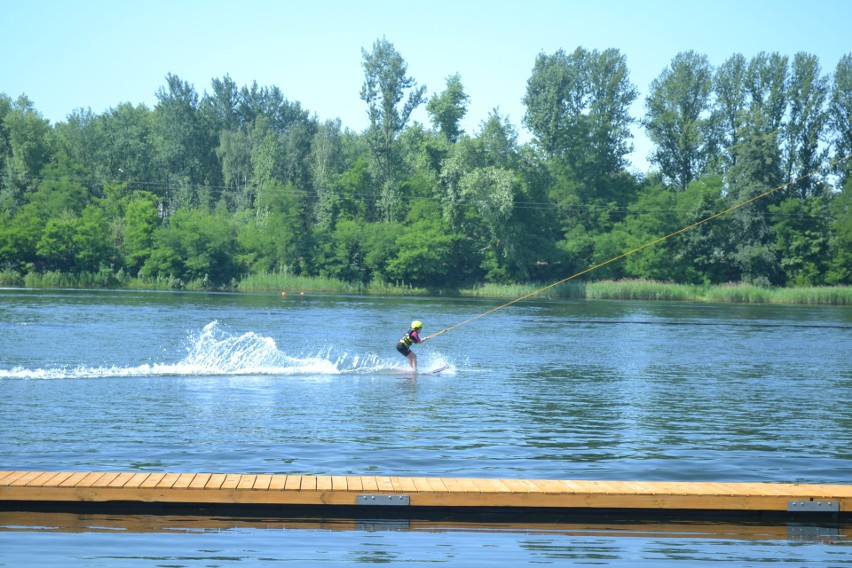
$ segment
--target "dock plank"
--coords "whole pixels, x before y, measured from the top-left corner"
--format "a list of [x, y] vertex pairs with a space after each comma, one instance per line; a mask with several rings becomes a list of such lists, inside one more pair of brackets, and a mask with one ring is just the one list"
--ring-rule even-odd
[[265, 491], [269, 490], [269, 486], [272, 480], [272, 475], [258, 475], [253, 486], [253, 490], [258, 490]]
[[0, 485], [5, 484], [4, 480], [12, 476], [17, 472], [14, 471], [0, 471]]
[[449, 491], [441, 478], [433, 477], [425, 478], [431, 491], [441, 493], [448, 493]]
[[123, 472], [125, 473], [120, 473], [112, 480], [107, 484], [107, 487], [116, 488], [121, 488], [125, 486], [130, 480], [133, 477], [134, 473], [130, 472]]
[[346, 480], [347, 486], [348, 491], [357, 492], [363, 492], [363, 478], [356, 476], [346, 476]]
[[122, 474], [119, 472], [108, 472], [101, 477], [96, 480], [92, 486], [92, 487], [103, 488], [109, 487], [110, 483], [111, 483]]
[[229, 489], [236, 489], [240, 483], [241, 479], [243, 476], [239, 474], [227, 474], [224, 479], [220, 487], [220, 488], [224, 490]]
[[363, 492], [375, 492], [379, 491], [379, 487], [376, 478], [373, 476], [368, 476], [364, 477], [360, 477]]
[[42, 472], [25, 472], [9, 483], [13, 486], [25, 486], [29, 485], [32, 481], [44, 473]]
[[194, 478], [188, 487], [192, 489], [204, 489], [207, 485], [212, 475], [208, 473], [198, 473]]
[[166, 477], [167, 473], [151, 473], [139, 486], [139, 488], [150, 488], [157, 487], [160, 482]]
[[156, 483], [155, 488], [167, 488], [171, 489], [173, 487], [180, 477], [180, 474], [171, 473], [167, 473]]
[[57, 472], [44, 472], [32, 480], [28, 485], [34, 487], [45, 485], [49, 483], [52, 484], [58, 483], [51, 481], [58, 476], [64, 479], [65, 475], [61, 473]]
[[70, 476], [59, 483], [57, 487], [74, 487], [83, 479], [89, 474], [86, 472], [74, 472]]
[[501, 479], [501, 481], [508, 489], [510, 491], [514, 493], [528, 493], [535, 492], [535, 488], [529, 483], [525, 480], [519, 479]]
[[101, 478], [106, 474], [102, 472], [91, 472], [82, 479], [77, 485], [77, 487], [91, 487]]
[[392, 477], [391, 480], [393, 486], [393, 490], [397, 492], [410, 493], [414, 493], [418, 492], [416, 484], [413, 478], [405, 477]]
[[219, 473], [215, 473], [210, 476], [206, 483], [204, 488], [209, 490], [213, 490], [221, 488], [226, 479], [227, 475]]
[[271, 491], [280, 491], [285, 489], [287, 477], [289, 477], [285, 475], [273, 475], [270, 481], [268, 488]]
[[151, 474], [147, 472], [137, 472], [132, 475], [125, 485], [125, 487], [130, 488], [138, 488]]

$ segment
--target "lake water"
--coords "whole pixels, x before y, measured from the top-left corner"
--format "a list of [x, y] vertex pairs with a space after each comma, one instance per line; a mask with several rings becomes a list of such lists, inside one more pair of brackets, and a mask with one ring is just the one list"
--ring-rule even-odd
[[[442, 374], [411, 376], [394, 345], [412, 319], [424, 320], [426, 336], [499, 307], [501, 300], [306, 295], [6, 290], [0, 291], [0, 470], [142, 471], [586, 479], [851, 483], [852, 471], [852, 309], [844, 307], [760, 306], [662, 303], [528, 300], [500, 309], [415, 346], [421, 370], [450, 365]], [[729, 561], [740, 566], [785, 560], [795, 565], [852, 566], [848, 525], [756, 527], [723, 525], [576, 526], [567, 524], [371, 525], [333, 521], [167, 519], [130, 517], [105, 519], [1, 513], [0, 518], [0, 566], [154, 566], [339, 565], [369, 563], [489, 566], [580, 563], [611, 566], [701, 565]]]

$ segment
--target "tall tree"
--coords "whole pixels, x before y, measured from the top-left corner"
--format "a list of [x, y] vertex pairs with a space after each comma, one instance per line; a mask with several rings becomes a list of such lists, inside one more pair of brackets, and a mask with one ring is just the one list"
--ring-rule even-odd
[[771, 214], [780, 264], [784, 271], [786, 283], [798, 286], [823, 285], [829, 257], [828, 197], [824, 195], [793, 196], [786, 199], [780, 203], [769, 207]]
[[[742, 281], [760, 285], [777, 285], [783, 283], [783, 275], [775, 245], [775, 237], [769, 214], [769, 206], [779, 200], [777, 193], [753, 202], [732, 212], [729, 235], [730, 241], [729, 249]], [[736, 165], [730, 169], [726, 178], [728, 197], [736, 203], [748, 200], [779, 186], [782, 182], [783, 174], [775, 131], [762, 134], [754, 134], [736, 146]]]
[[152, 124], [152, 113], [145, 105], [135, 106], [129, 103], [122, 103], [100, 116], [99, 122], [105, 144], [99, 153], [101, 160], [98, 178], [123, 180], [129, 182], [131, 189], [147, 186], [152, 189], [149, 183], [157, 178], [154, 169], [154, 156]]
[[830, 222], [829, 261], [830, 268], [826, 276], [826, 283], [834, 285], [841, 284], [852, 285], [852, 176], [848, 176], [844, 185], [839, 192], [833, 194], [830, 204], [830, 210], [832, 214], [832, 218]]
[[734, 164], [734, 157], [733, 148], [739, 144], [747, 114], [746, 109], [747, 94], [746, 90], [745, 79], [748, 63], [744, 56], [738, 53], [732, 56], [716, 69], [713, 79], [713, 92], [715, 96], [713, 125], [714, 129], [714, 152], [710, 155], [709, 169], [717, 173], [723, 173]]
[[761, 52], [750, 60], [746, 74], [746, 87], [749, 97], [749, 114], [748, 127], [753, 133], [758, 134], [776, 133], [780, 142], [780, 130], [783, 124], [787, 103], [787, 78], [788, 58], [777, 53], [769, 54]]
[[325, 231], [331, 228], [336, 221], [340, 210], [342, 196], [336, 191], [334, 185], [342, 164], [340, 132], [341, 124], [339, 119], [326, 121], [319, 126], [312, 143], [309, 164], [312, 177], [312, 184], [316, 194], [316, 203], [314, 213], [314, 217], [320, 229]]
[[663, 177], [682, 191], [705, 170], [713, 139], [710, 100], [713, 71], [706, 56], [690, 51], [678, 54], [660, 76], [652, 82], [646, 104], [647, 109], [645, 127], [655, 147], [650, 160], [659, 166]]
[[49, 162], [55, 150], [55, 135], [48, 122], [35, 108], [32, 102], [26, 96], [22, 95], [6, 109], [0, 101], [0, 112], [4, 112], [0, 134], [0, 147], [6, 146], [6, 156], [2, 163], [4, 167], [2, 191], [0, 202], [6, 209], [13, 209], [20, 205], [23, 192], [34, 187], [38, 181], [36, 177]]
[[[164, 176], [163, 180], [172, 212], [182, 205], [195, 205], [200, 186], [207, 184], [217, 187], [221, 185], [221, 172], [215, 154], [219, 133], [214, 133], [200, 111], [199, 97], [193, 86], [172, 74], [166, 76], [167, 85], [157, 91], [158, 102], [154, 110], [154, 128], [153, 135], [157, 158]], [[211, 204], [203, 203], [205, 207]]]
[[625, 157], [631, 150], [629, 126], [633, 121], [629, 114], [629, 108], [637, 96], [636, 88], [630, 83], [625, 58], [617, 50], [591, 51], [578, 47], [570, 56], [560, 49], [552, 55], [538, 54], [523, 101], [526, 107], [524, 123], [531, 131], [537, 144], [548, 157], [560, 157], [576, 172], [589, 168], [589, 179], [614, 173], [627, 165]]
[[250, 138], [242, 128], [237, 130], [222, 130], [220, 134], [220, 142], [216, 152], [222, 167], [222, 173], [225, 186], [225, 194], [230, 207], [234, 210], [238, 211], [246, 209], [253, 205], [250, 188], [250, 183], [252, 170], [251, 161], [251, 147]]
[[570, 57], [561, 49], [551, 55], [540, 53], [536, 58], [531, 76], [528, 80], [526, 92], [523, 101], [526, 108], [523, 122], [530, 130], [538, 147], [542, 150], [546, 157], [555, 157], [566, 151], [577, 138], [578, 122], [585, 108], [587, 90], [583, 73], [586, 50], [578, 48]]
[[852, 54], [845, 54], [838, 63], [834, 75], [829, 106], [829, 122], [833, 135], [835, 172], [840, 173], [840, 180], [839, 187], [844, 187], [849, 179], [852, 179]]
[[425, 102], [425, 86], [418, 87], [415, 80], [407, 75], [407, 64], [389, 41], [384, 38], [375, 42], [371, 52], [362, 49], [362, 65], [366, 77], [359, 94], [368, 106], [367, 112], [370, 124], [367, 135], [374, 161], [375, 178], [379, 186], [379, 209], [382, 217], [387, 221], [394, 221], [398, 214], [398, 186], [397, 169], [399, 162], [395, 149], [395, 141], [406, 125], [414, 109]]
[[524, 99], [525, 109], [524, 122], [533, 134], [536, 146], [544, 153], [552, 178], [550, 196], [557, 205], [565, 237], [562, 243], [567, 253], [579, 264], [585, 263], [593, 252], [593, 234], [609, 231], [613, 223], [623, 217], [626, 203], [632, 198], [635, 184], [626, 182], [626, 155], [632, 150], [629, 107], [637, 97], [637, 91], [629, 80], [625, 58], [616, 50], [610, 49], [600, 52], [578, 48], [568, 56], [561, 50], [552, 55], [541, 54], [537, 57]]
[[785, 146], [785, 156], [784, 161], [786, 181], [795, 181], [792, 186], [799, 198], [805, 198], [822, 192], [822, 180], [816, 172], [824, 163], [828, 152], [820, 147], [824, 138], [828, 119], [825, 103], [829, 92], [829, 80], [821, 74], [817, 56], [799, 52], [794, 58], [790, 73], [788, 89], [789, 109], [786, 126], [784, 130]]
[[447, 78], [446, 88], [442, 93], [433, 95], [429, 100], [426, 107], [434, 126], [451, 142], [455, 142], [463, 132], [459, 123], [466, 114], [469, 97], [465, 92], [461, 80], [460, 75], [457, 73]]
[[212, 93], [203, 97], [202, 103], [211, 117], [215, 130], [219, 131], [224, 130], [235, 131], [242, 125], [238, 111], [238, 106], [240, 102], [240, 92], [235, 82], [226, 74], [222, 79], [215, 78], [211, 80]]

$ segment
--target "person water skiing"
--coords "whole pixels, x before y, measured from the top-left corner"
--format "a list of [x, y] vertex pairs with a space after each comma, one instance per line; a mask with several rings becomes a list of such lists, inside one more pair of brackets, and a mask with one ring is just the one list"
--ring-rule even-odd
[[422, 338], [418, 335], [423, 326], [422, 322], [418, 320], [411, 321], [411, 327], [401, 339], [397, 342], [396, 349], [407, 358], [412, 369], [416, 372], [417, 370], [417, 359], [416, 354], [411, 351], [410, 347], [414, 344], [422, 342], [429, 338]]

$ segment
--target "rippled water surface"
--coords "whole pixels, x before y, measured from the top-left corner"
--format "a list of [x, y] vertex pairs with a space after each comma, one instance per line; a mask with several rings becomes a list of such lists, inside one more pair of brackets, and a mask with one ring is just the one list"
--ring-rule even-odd
[[[434, 333], [492, 309], [503, 301], [469, 299], [223, 294], [0, 290], [0, 469], [81, 471], [94, 470], [594, 479], [850, 483], [852, 469], [852, 310], [845, 308], [534, 300], [518, 303], [451, 330], [416, 348], [422, 371], [449, 364], [442, 374], [411, 376], [393, 346], [412, 318], [425, 321], [424, 334]], [[595, 557], [588, 547], [603, 546], [600, 560], [653, 557], [651, 541], [545, 533], [527, 540], [514, 531], [365, 532], [298, 530], [303, 563], [374, 562], [385, 558], [398, 563], [445, 562], [456, 566], [461, 557], [488, 561], [490, 546], [518, 551], [515, 565], [571, 556]], [[109, 547], [115, 535], [18, 530], [0, 532], [0, 545], [13, 533], [16, 542], [70, 542], [84, 538]], [[121, 538], [135, 542], [121, 564], [149, 544], [209, 547], [207, 533]], [[223, 543], [259, 542], [282, 537], [246, 528], [217, 532]], [[229, 565], [239, 560], [175, 559], [167, 555], [153, 563], [135, 560], [136, 565]], [[798, 543], [774, 541], [757, 552], [750, 543], [737, 550], [744, 554], [789, 554]], [[852, 564], [842, 543], [808, 543], [837, 563]], [[352, 549], [372, 544], [398, 551], [378, 558]], [[711, 541], [701, 538], [686, 557], [699, 563]]]

